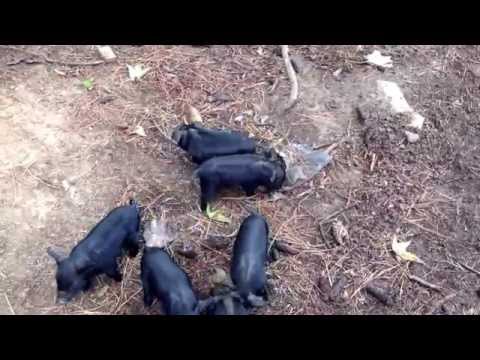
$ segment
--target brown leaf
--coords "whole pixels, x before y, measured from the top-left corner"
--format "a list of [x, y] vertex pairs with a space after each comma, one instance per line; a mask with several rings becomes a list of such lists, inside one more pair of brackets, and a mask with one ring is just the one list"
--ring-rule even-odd
[[337, 220], [333, 223], [332, 228], [333, 236], [336, 241], [339, 245], [344, 245], [346, 239], [347, 241], [349, 237], [348, 231], [340, 220]]
[[207, 245], [217, 250], [224, 249], [228, 246], [231, 241], [227, 238], [220, 236], [208, 236], [206, 240]]

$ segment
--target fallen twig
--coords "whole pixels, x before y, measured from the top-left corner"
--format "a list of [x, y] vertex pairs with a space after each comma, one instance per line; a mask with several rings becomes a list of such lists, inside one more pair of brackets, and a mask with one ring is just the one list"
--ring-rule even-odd
[[137, 291], [126, 300], [119, 306], [118, 307], [114, 312], [114, 314], [118, 314], [125, 305], [127, 304], [142, 291], [144, 290], [142, 289], [138, 289]]
[[8, 298], [7, 294], [4, 293], [4, 296], [6, 301], [11, 313], [13, 314], [11, 315], [16, 315], [16, 314]]
[[293, 107], [296, 103], [298, 98], [298, 81], [289, 56], [288, 51], [288, 45], [281, 45], [282, 56], [284, 60], [287, 71], [288, 76], [291, 83], [291, 89], [289, 101], [285, 110], [286, 111]]
[[461, 266], [470, 271], [473, 273], [474, 273], [480, 276], [480, 271], [477, 270], [461, 262], [458, 262]]
[[438, 236], [444, 239], [448, 239], [448, 237], [437, 232], [433, 230], [423, 227], [423, 226], [416, 223], [407, 219], [405, 221], [410, 224], [414, 225], [419, 228], [427, 232]]
[[322, 224], [333, 218], [334, 218], [343, 213], [359, 205], [359, 203], [355, 203], [355, 204], [349, 206], [337, 211], [326, 217], [322, 219], [321, 219], [319, 223]]
[[375, 274], [371, 274], [352, 294], [349, 299], [352, 299], [366, 286], [371, 282], [376, 279], [380, 278], [382, 276], [386, 273], [398, 267], [400, 265], [396, 265], [391, 267], [380, 271]]
[[442, 290], [440, 286], [432, 284], [421, 278], [414, 275], [410, 275], [408, 276], [410, 280], [415, 281], [422, 285], [438, 292], [442, 292]]
[[164, 197], [164, 193], [159, 194], [157, 197], [155, 197], [146, 207], [145, 205], [144, 211], [146, 211], [152, 207], [163, 195]]

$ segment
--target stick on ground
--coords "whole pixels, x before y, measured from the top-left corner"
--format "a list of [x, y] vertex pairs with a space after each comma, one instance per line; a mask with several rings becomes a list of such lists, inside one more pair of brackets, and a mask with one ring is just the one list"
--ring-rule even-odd
[[440, 286], [432, 284], [421, 278], [414, 275], [408, 275], [409, 279], [418, 283], [422, 285], [438, 292], [441, 292], [442, 290]]
[[480, 271], [477, 270], [461, 262], [459, 262], [460, 265], [466, 269], [480, 276]]
[[288, 45], [281, 45], [282, 56], [284, 60], [287, 71], [288, 76], [291, 83], [291, 89], [289, 101], [285, 110], [286, 111], [292, 108], [296, 104], [298, 97], [298, 81], [288, 53]]
[[6, 301], [12, 315], [16, 315], [16, 314], [11, 304], [7, 295], [8, 294], [4, 294], [4, 297]]

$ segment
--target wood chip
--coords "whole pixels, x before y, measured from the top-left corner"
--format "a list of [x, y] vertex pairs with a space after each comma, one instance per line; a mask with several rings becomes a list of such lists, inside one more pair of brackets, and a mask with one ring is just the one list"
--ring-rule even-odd
[[111, 61], [115, 60], [117, 58], [110, 46], [97, 46], [97, 49], [103, 59], [108, 62]]
[[284, 242], [280, 241], [276, 241], [276, 245], [275, 245], [278, 250], [284, 253], [291, 255], [296, 255], [300, 253], [301, 252], [293, 248], [289, 245]]

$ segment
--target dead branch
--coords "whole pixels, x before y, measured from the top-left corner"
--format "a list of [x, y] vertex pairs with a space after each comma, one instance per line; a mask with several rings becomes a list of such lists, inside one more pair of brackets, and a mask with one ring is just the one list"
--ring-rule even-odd
[[404, 221], [415, 226], [429, 233], [437, 236], [444, 239], [448, 239], [448, 237], [439, 233], [436, 231], [426, 228], [421, 225], [418, 224], [413, 221], [407, 219]]
[[355, 204], [349, 206], [335, 212], [322, 219], [321, 219], [319, 223], [322, 224], [330, 220], [347, 211], [359, 205], [359, 203], [355, 203]]
[[6, 301], [10, 311], [12, 315], [16, 315], [16, 314], [12, 306], [6, 293], [4, 293], [4, 297]]
[[442, 292], [442, 290], [440, 286], [432, 284], [421, 278], [414, 275], [408, 275], [409, 279], [418, 283], [433, 290], [438, 292]]
[[288, 76], [291, 83], [291, 89], [289, 101], [285, 110], [286, 111], [292, 108], [296, 104], [298, 97], [298, 81], [289, 56], [288, 51], [288, 45], [281, 45], [282, 56], [284, 60]]
[[477, 270], [461, 262], [458, 262], [459, 264], [467, 270], [471, 271], [471, 272], [476, 274], [480, 276], [480, 271]]

